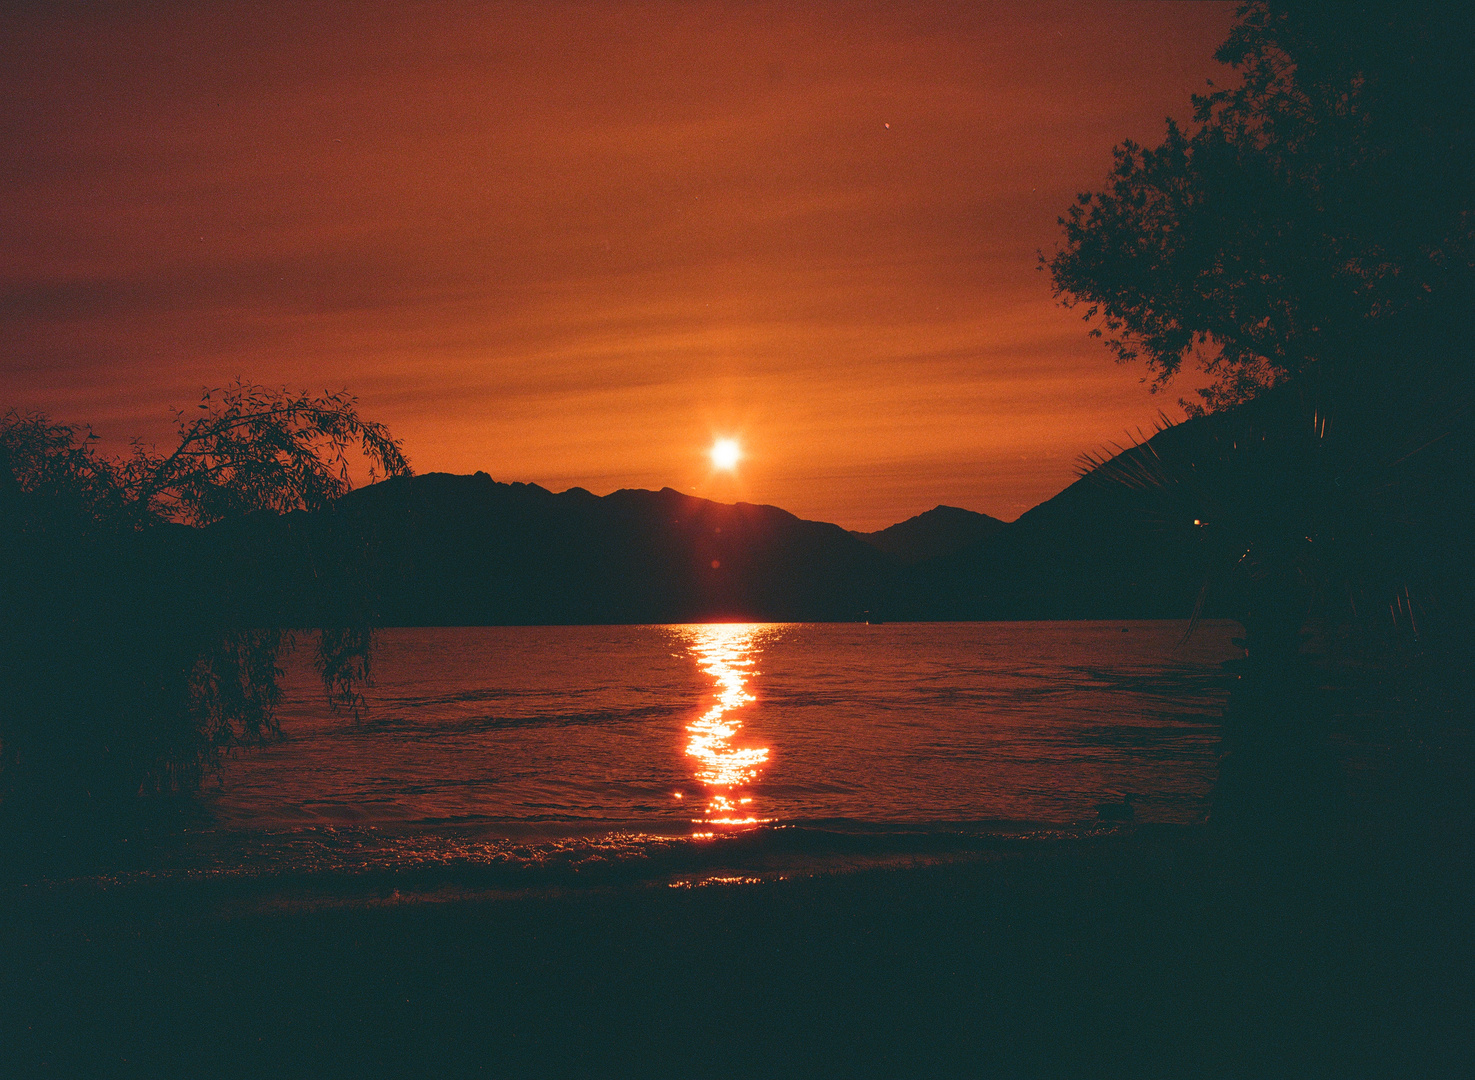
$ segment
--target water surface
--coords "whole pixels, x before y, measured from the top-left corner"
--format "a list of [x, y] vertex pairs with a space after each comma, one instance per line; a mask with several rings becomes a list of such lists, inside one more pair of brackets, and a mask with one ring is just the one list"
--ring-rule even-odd
[[299, 885], [331, 896], [368, 887], [523, 889], [605, 882], [687, 883], [821, 872], [886, 862], [979, 856], [1022, 838], [1078, 836], [1099, 828], [1095, 806], [1133, 794], [1137, 822], [1186, 824], [1204, 819], [1217, 770], [1219, 730], [1234, 623], [1205, 623], [1185, 640], [1183, 623], [790, 624], [394, 629], [379, 634], [366, 715], [358, 722], [328, 709], [307, 648], [286, 660], [280, 744], [233, 754], [185, 819], [73, 853], [46, 871], [45, 850], [31, 851], [4, 881], [220, 880], [237, 894], [275, 895]]
[[1094, 804], [1132, 792], [1142, 820], [1188, 822], [1202, 816], [1212, 782], [1233, 623], [1202, 623], [1185, 643], [1181, 622], [968, 624], [728, 624], [657, 626], [391, 629], [379, 634], [367, 715], [358, 723], [328, 711], [304, 655], [291, 659], [281, 717], [287, 741], [231, 760], [209, 800], [222, 826], [277, 827], [298, 823], [504, 822], [634, 823], [665, 828], [707, 823], [841, 821], [907, 823], [996, 820], [1067, 823], [1094, 816]]

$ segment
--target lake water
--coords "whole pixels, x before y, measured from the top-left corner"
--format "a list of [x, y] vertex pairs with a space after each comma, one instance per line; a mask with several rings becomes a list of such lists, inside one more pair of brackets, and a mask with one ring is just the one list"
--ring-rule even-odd
[[1206, 622], [1186, 639], [1178, 622], [791, 624], [392, 629], [379, 634], [367, 715], [357, 724], [326, 709], [305, 649], [289, 661], [281, 717], [285, 742], [234, 756], [204, 798], [211, 820], [173, 865], [190, 873], [363, 871], [421, 866], [566, 868], [686, 852], [704, 840], [723, 845], [725, 863], [759, 863], [779, 849], [809, 853], [928, 850], [1006, 831], [1093, 827], [1096, 805], [1133, 794], [1137, 822], [1188, 823], [1204, 819], [1217, 768], [1218, 721], [1227, 693], [1235, 623]]

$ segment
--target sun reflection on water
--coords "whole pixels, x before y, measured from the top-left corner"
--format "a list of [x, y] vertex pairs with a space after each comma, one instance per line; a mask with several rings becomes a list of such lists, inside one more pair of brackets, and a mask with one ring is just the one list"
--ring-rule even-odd
[[695, 779], [706, 787], [708, 794], [704, 817], [693, 820], [699, 824], [732, 826], [757, 824], [769, 820], [755, 816], [749, 808], [754, 799], [742, 789], [759, 775], [770, 754], [769, 747], [735, 746], [731, 742], [742, 726], [734, 714], [756, 698], [746, 690], [756, 652], [756, 643], [764, 624], [709, 624], [690, 627], [688, 647], [705, 673], [715, 680], [716, 701], [707, 711], [686, 727], [690, 737], [684, 752], [696, 762]]

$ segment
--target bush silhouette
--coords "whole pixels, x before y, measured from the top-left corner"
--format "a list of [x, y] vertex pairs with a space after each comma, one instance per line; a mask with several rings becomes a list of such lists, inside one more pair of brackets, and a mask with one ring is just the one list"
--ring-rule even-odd
[[[355, 400], [343, 392], [316, 397], [237, 384], [207, 393], [197, 409], [178, 413], [179, 445], [165, 455], [135, 443], [131, 456], [109, 457], [97, 452], [95, 436], [35, 414], [8, 413], [0, 423], [0, 779], [0, 797], [8, 805], [118, 807], [146, 793], [191, 791], [232, 747], [262, 743], [277, 735], [279, 659], [298, 642], [296, 631], [255, 622], [241, 569], [255, 556], [244, 523], [297, 511], [324, 512], [350, 487], [351, 458], [361, 454], [373, 477], [409, 472], [401, 447], [382, 426], [359, 418]], [[336, 613], [316, 635], [317, 666], [334, 706], [355, 709], [369, 672], [370, 640], [367, 601], [338, 560], [311, 559], [309, 586], [332, 596], [317, 609]]]

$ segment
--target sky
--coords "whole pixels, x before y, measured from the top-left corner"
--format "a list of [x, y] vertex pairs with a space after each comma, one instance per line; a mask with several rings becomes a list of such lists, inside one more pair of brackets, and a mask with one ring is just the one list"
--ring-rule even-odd
[[[1189, 120], [1190, 94], [1233, 75], [1211, 58], [1233, 21], [1234, 3], [412, 3], [27, 3], [0, 8], [0, 194], [0, 404], [92, 427], [111, 450], [135, 436], [167, 447], [176, 410], [231, 380], [310, 390], [348, 390], [402, 441], [416, 471], [474, 472], [561, 489], [675, 488], [708, 498], [776, 504], [801, 516], [869, 531], [946, 503], [1011, 520], [1072, 482], [1077, 455], [1126, 440], [1197, 387], [1192, 378], [1151, 396], [1139, 367], [1117, 365], [1076, 313], [1059, 307], [1037, 257], [1058, 243], [1058, 220], [1076, 193], [1103, 185], [1119, 141], [1160, 142], [1167, 116]], [[737, 439], [744, 455], [733, 471], [714, 470], [708, 451], [717, 438]]]

